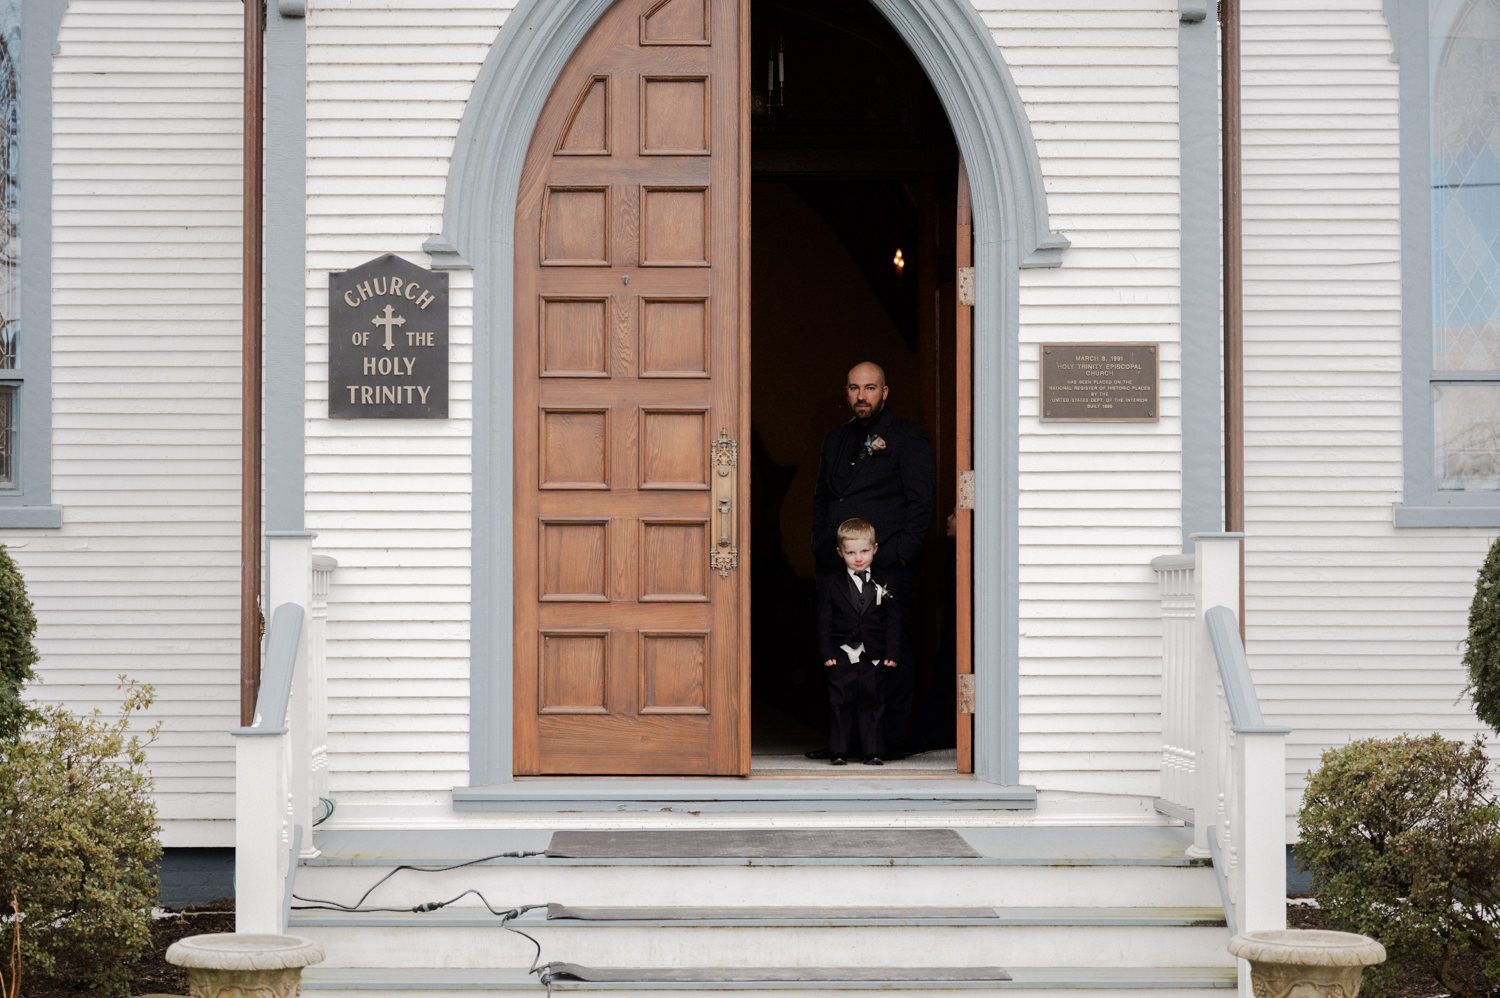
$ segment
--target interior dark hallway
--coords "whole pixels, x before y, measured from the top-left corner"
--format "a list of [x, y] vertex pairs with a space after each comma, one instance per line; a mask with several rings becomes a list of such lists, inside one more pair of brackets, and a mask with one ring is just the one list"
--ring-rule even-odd
[[865, 0], [756, 0], [752, 8], [752, 435], [749, 445], [752, 505], [752, 739], [756, 755], [815, 747], [822, 742], [826, 696], [821, 666], [815, 661], [813, 553], [810, 549], [811, 509], [821, 439], [851, 416], [842, 391], [846, 371], [855, 363], [871, 359], [886, 368], [892, 411], [927, 428], [937, 463], [937, 501], [923, 556], [912, 743], [922, 749], [953, 745], [953, 550], [943, 526], [953, 505], [954, 249], [957, 155], [952, 134], [936, 95], [906, 45]]

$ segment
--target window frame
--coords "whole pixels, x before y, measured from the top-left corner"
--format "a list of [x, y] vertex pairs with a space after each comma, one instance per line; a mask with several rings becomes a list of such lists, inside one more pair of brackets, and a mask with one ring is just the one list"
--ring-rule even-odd
[[51, 440], [52, 406], [51, 374], [52, 142], [52, 61], [67, 0], [22, 0], [20, 50], [12, 56], [18, 63], [19, 128], [22, 136], [19, 174], [20, 195], [18, 276], [21, 324], [15, 370], [0, 371], [0, 386], [16, 387], [13, 466], [14, 486], [0, 491], [0, 528], [48, 528], [61, 526], [61, 510], [51, 499]]
[[1397, 527], [1500, 527], [1500, 492], [1440, 490], [1433, 465], [1435, 405], [1434, 385], [1500, 385], [1500, 371], [1458, 372], [1436, 376], [1433, 363], [1431, 136], [1433, 113], [1431, 101], [1432, 20], [1435, 13], [1452, 25], [1469, 0], [1386, 0], [1385, 8], [1394, 43], [1393, 59], [1399, 64], [1399, 142], [1402, 358], [1403, 498], [1393, 506], [1393, 519]]

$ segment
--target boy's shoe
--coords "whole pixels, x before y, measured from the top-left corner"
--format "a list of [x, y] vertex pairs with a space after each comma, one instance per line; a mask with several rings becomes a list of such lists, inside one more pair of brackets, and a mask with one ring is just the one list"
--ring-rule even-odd
[[870, 755], [863, 758], [863, 764], [871, 766], [884, 766], [884, 760], [877, 755]]
[[829, 760], [831, 766], [843, 766], [847, 764], [846, 756], [839, 754], [831, 754]]

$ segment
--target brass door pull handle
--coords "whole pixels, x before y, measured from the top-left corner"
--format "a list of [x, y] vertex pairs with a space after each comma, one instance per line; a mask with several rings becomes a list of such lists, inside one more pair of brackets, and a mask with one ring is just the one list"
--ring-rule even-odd
[[729, 438], [727, 428], [722, 428], [719, 436], [710, 448], [711, 486], [718, 523], [718, 534], [716, 546], [710, 553], [710, 566], [724, 578], [728, 578], [729, 572], [738, 567], [737, 536], [737, 525], [734, 513], [734, 499], [737, 486], [737, 442]]
[[719, 532], [718, 547], [723, 548], [731, 547], [733, 526], [732, 517], [732, 501], [726, 497], [717, 500], [717, 509], [719, 517]]

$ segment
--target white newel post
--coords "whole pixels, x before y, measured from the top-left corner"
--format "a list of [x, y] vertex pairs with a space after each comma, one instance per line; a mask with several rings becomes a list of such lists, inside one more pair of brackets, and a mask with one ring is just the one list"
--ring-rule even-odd
[[[313, 697], [310, 661], [310, 626], [303, 626], [297, 651], [287, 723], [289, 732], [288, 759], [288, 820], [283, 829], [283, 848], [290, 850], [293, 839], [293, 828], [300, 825], [304, 832], [304, 843], [310, 846], [312, 825], [319, 805], [314, 791], [310, 762], [313, 748], [313, 734], [309, 721]], [[277, 607], [288, 602], [311, 610], [313, 581], [312, 533], [303, 531], [267, 532], [269, 547], [269, 562], [267, 606]]]
[[282, 775], [283, 738], [246, 735], [234, 738], [236, 767], [235, 876], [235, 927], [238, 932], [271, 934], [281, 932], [282, 883], [277, 875], [284, 846], [282, 842], [283, 807], [273, 805], [284, 793]]
[[1285, 929], [1286, 925], [1286, 849], [1285, 808], [1266, 803], [1283, 801], [1285, 796], [1285, 729], [1238, 733], [1244, 755], [1244, 774], [1241, 786], [1242, 800], [1245, 884], [1240, 927], [1242, 932]]
[[1219, 817], [1222, 805], [1220, 773], [1227, 760], [1220, 759], [1221, 713], [1217, 665], [1204, 617], [1206, 610], [1216, 606], [1229, 607], [1239, 615], [1242, 533], [1202, 533], [1191, 535], [1194, 544], [1197, 617], [1193, 683], [1194, 691], [1196, 786], [1192, 802], [1194, 813], [1194, 840], [1188, 851], [1190, 855], [1201, 858], [1210, 856], [1209, 834]]

